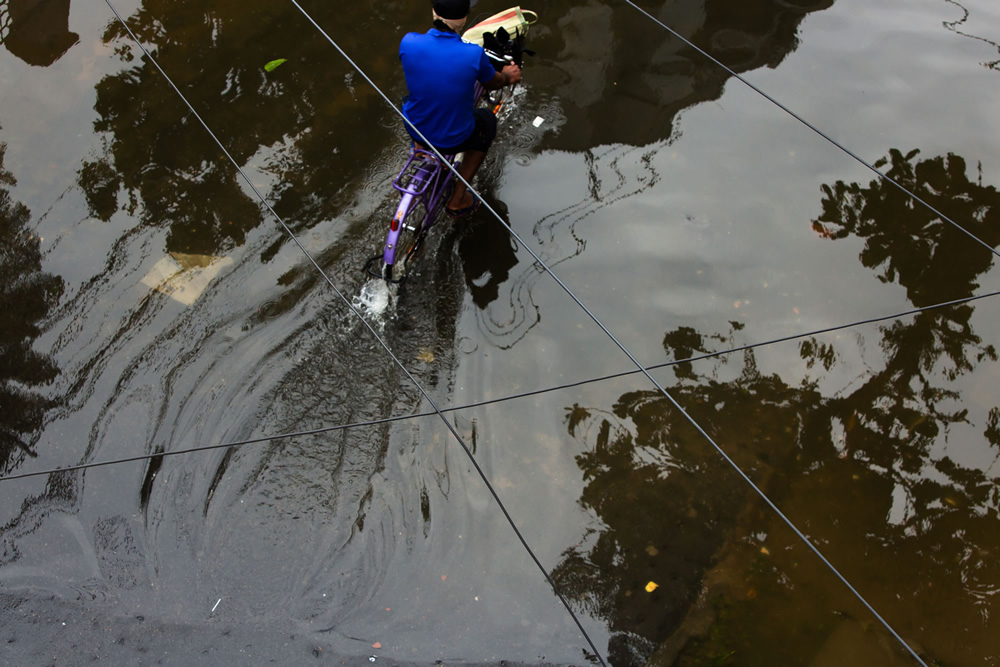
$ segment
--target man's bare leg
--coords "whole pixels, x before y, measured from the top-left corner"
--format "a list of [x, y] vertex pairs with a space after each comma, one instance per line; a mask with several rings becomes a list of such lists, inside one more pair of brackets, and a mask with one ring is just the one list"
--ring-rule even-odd
[[[484, 160], [486, 153], [482, 151], [470, 151], [465, 152], [458, 172], [467, 182], [471, 183], [472, 179]], [[448, 209], [455, 211], [471, 206], [475, 198], [462, 181], [456, 179], [452, 196], [447, 204]]]

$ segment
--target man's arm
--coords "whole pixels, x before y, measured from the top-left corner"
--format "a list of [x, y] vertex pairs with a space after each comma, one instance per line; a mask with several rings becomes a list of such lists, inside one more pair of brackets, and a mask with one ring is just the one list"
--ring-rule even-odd
[[516, 84], [521, 81], [522, 76], [520, 67], [515, 64], [507, 64], [501, 71], [497, 72], [491, 80], [482, 85], [488, 90], [496, 90], [508, 85]]

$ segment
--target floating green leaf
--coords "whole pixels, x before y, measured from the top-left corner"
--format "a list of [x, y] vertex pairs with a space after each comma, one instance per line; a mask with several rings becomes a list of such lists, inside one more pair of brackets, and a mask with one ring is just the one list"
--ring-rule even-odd
[[272, 60], [265, 65], [264, 68], [267, 72], [271, 72], [281, 65], [287, 61], [287, 59], [282, 58], [280, 59]]

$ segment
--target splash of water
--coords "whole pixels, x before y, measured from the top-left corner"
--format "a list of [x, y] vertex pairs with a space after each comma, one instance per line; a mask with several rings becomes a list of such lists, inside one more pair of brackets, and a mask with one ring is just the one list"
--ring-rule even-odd
[[392, 300], [392, 292], [390, 284], [383, 280], [374, 278], [367, 281], [362, 287], [359, 294], [353, 298], [353, 305], [365, 316], [380, 322], [384, 320], [384, 316], [389, 310]]

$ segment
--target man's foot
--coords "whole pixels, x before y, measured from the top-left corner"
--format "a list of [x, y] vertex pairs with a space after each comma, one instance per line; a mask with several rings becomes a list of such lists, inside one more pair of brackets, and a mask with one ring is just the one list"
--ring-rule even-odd
[[477, 210], [481, 203], [479, 199], [470, 192], [466, 190], [463, 194], [457, 207], [453, 207], [453, 203], [451, 200], [446, 207], [445, 212], [451, 219], [459, 219], [471, 214]]

